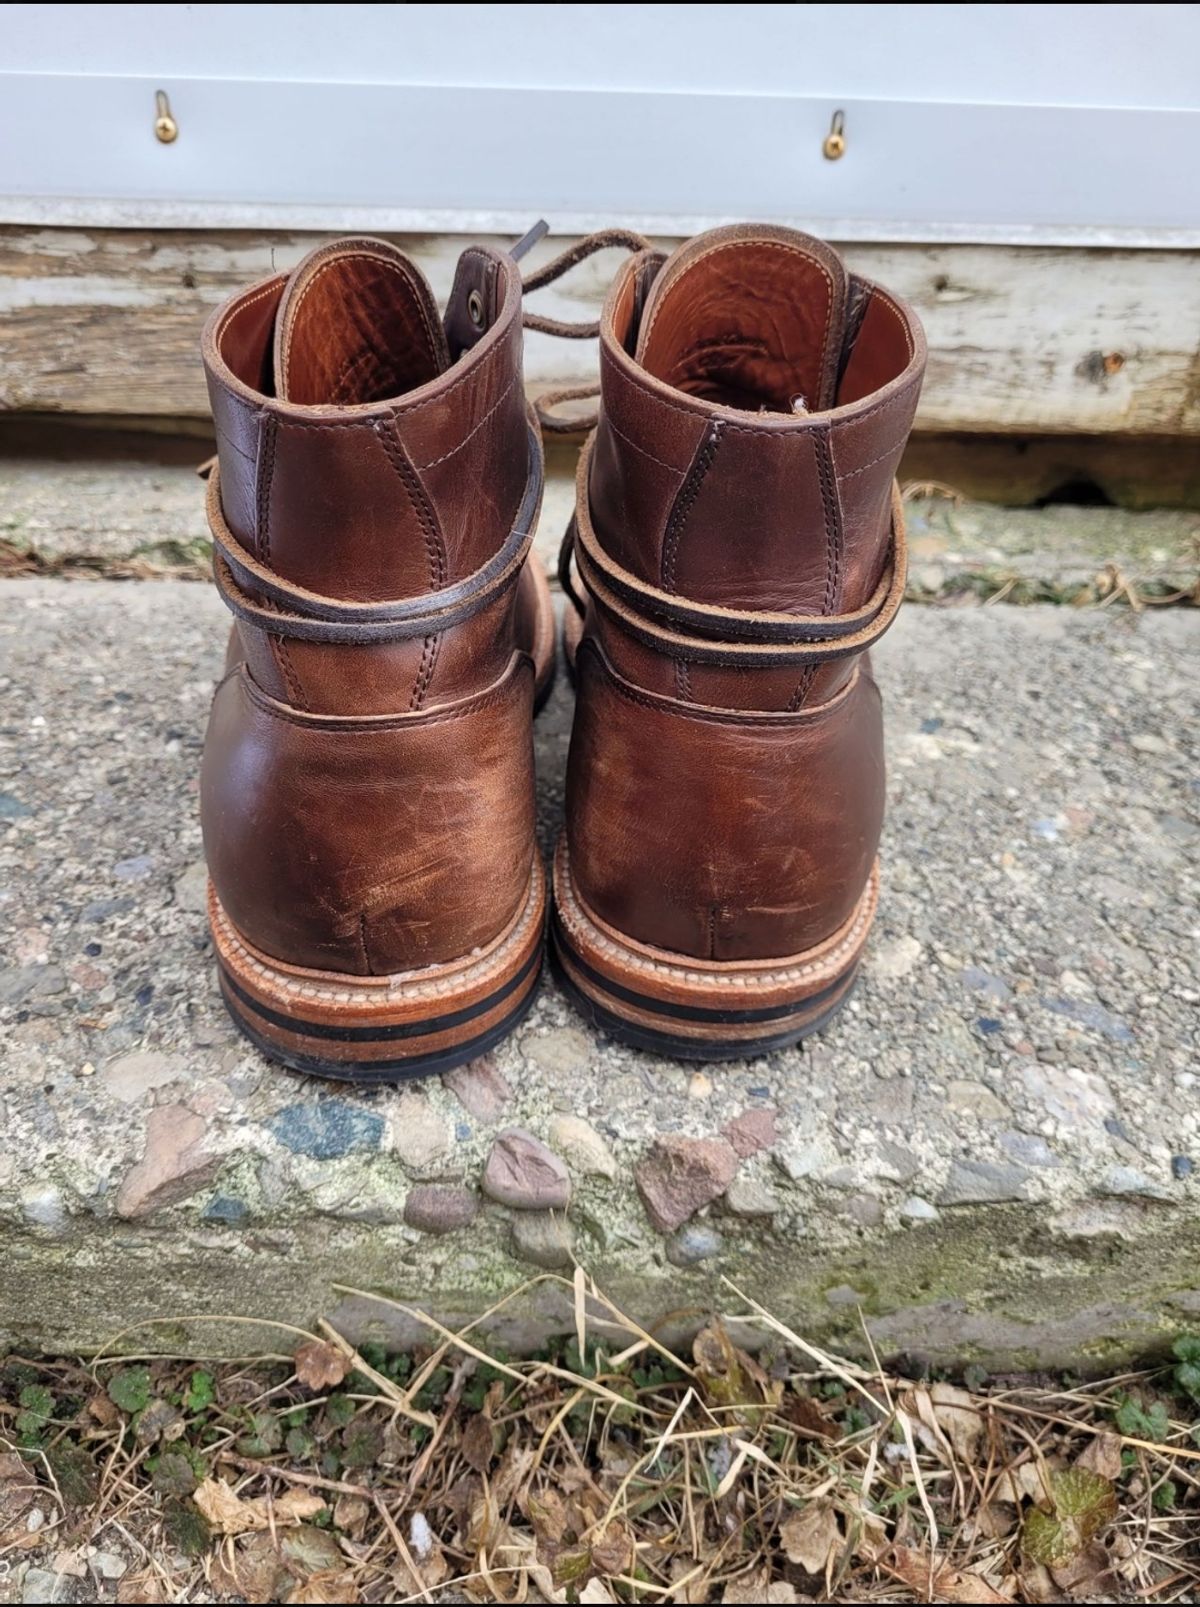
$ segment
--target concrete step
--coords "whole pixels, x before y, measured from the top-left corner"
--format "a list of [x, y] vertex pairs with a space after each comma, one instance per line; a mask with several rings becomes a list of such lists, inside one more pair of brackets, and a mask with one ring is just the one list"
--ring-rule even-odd
[[[1065, 1363], [1105, 1368], [1195, 1322], [1200, 1309], [1197, 908], [1200, 814], [1194, 690], [1200, 682], [1200, 616], [1190, 611], [1094, 612], [1044, 607], [907, 609], [876, 655], [887, 708], [891, 797], [881, 913], [857, 997], [826, 1033], [803, 1049], [700, 1071], [593, 1039], [550, 981], [525, 1026], [472, 1074], [403, 1091], [350, 1093], [276, 1071], [236, 1036], [217, 999], [204, 915], [195, 779], [207, 708], [228, 622], [210, 587], [190, 582], [20, 579], [0, 583], [0, 1344], [74, 1351], [108, 1343], [206, 1353], [278, 1348], [271, 1330], [192, 1320], [203, 1312], [307, 1324], [324, 1312], [357, 1337], [412, 1336], [411, 1320], [344, 1290], [380, 1291], [452, 1322], [479, 1314], [572, 1250], [605, 1289], [642, 1322], [685, 1323], [708, 1308], [739, 1309], [727, 1278], [814, 1340], [861, 1352], [864, 1322], [880, 1350], [1007, 1367]], [[653, 1229], [634, 1180], [659, 1137], [733, 1135], [743, 1151], [733, 1184], [671, 1236]], [[516, 1124], [562, 1152], [575, 1182], [566, 1220], [524, 1215], [478, 1199], [479, 1177], [498, 1133]], [[537, 726], [542, 846], [558, 831], [572, 698], [562, 683]], [[522, 1289], [494, 1319], [510, 1345], [571, 1324], [569, 1291], [545, 1281]], [[432, 1181], [466, 1192], [474, 1221], [442, 1236], [409, 1226], [413, 1190]]]

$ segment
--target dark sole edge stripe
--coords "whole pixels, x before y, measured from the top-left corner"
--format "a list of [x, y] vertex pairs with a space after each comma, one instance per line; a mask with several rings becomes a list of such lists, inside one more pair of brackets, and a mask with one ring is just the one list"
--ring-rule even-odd
[[235, 1026], [265, 1057], [291, 1071], [341, 1082], [363, 1085], [392, 1083], [418, 1079], [451, 1070], [486, 1053], [497, 1045], [517, 1027], [530, 1011], [538, 993], [539, 978], [508, 1015], [481, 1034], [445, 1049], [393, 1060], [360, 1062], [326, 1060], [320, 1057], [286, 1049], [256, 1030], [234, 1007], [227, 995], [224, 1001]]
[[218, 968], [223, 986], [227, 984], [233, 995], [263, 1020], [281, 1029], [303, 1037], [345, 1043], [383, 1043], [430, 1035], [462, 1025], [490, 1011], [519, 988], [542, 961], [542, 945], [540, 941], [518, 971], [498, 989], [476, 1004], [439, 1016], [419, 1021], [366, 1027], [340, 1027], [326, 1023], [309, 1022], [279, 1012], [259, 1001], [242, 986], [218, 959]]
[[832, 983], [817, 992], [790, 1004], [746, 1010], [724, 1010], [708, 1007], [683, 1005], [642, 994], [619, 983], [597, 970], [581, 957], [569, 938], [556, 905], [551, 922], [554, 943], [563, 950], [575, 968], [607, 993], [652, 1013], [675, 1019], [730, 1025], [785, 1019], [833, 995], [854, 967], [850, 966]]
[[609, 1011], [585, 994], [566, 972], [560, 956], [555, 951], [550, 958], [556, 980], [572, 1004], [587, 1023], [606, 1036], [633, 1048], [670, 1058], [708, 1063], [751, 1058], [793, 1046], [824, 1028], [842, 1009], [854, 991], [858, 976], [852, 972], [841, 996], [813, 1020], [779, 1034], [751, 1039], [708, 1041], [678, 1037], [634, 1024]]

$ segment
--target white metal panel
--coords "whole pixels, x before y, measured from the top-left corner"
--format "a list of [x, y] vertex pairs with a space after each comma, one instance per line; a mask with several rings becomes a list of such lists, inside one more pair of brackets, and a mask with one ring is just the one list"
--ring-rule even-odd
[[[0, 55], [0, 221], [123, 223], [520, 230], [541, 212], [561, 231], [617, 220], [675, 233], [731, 216], [798, 220], [841, 238], [1103, 240], [1200, 244], [1196, 175], [1200, 165], [1200, 8], [1193, 6], [423, 6], [8, 6]], [[168, 91], [181, 136], [166, 147], [153, 139], [154, 89]], [[837, 107], [846, 111], [847, 156], [828, 163], [820, 146]]]

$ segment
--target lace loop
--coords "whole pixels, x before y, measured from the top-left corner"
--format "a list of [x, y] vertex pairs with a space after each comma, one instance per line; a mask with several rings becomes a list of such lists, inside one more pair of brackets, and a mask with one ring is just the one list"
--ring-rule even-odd
[[[551, 284], [589, 257], [608, 249], [625, 249], [634, 254], [651, 249], [650, 242], [638, 232], [621, 228], [608, 228], [585, 236], [524, 278], [523, 291], [527, 295]], [[599, 395], [598, 385], [563, 388], [543, 393], [533, 404], [539, 422], [545, 432], [559, 434], [581, 433], [595, 428], [596, 414], [581, 416], [558, 416], [552, 410], [564, 401], [586, 400]], [[599, 320], [576, 322], [553, 318], [533, 312], [523, 312], [523, 324], [526, 329], [563, 339], [576, 340], [596, 338], [599, 333]]]

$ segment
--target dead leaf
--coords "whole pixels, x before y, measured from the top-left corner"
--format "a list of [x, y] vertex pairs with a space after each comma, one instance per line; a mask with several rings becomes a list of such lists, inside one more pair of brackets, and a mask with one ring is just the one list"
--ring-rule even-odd
[[825, 1572], [831, 1559], [841, 1546], [842, 1538], [837, 1516], [830, 1501], [817, 1500], [791, 1513], [780, 1526], [780, 1539], [789, 1561], [800, 1566], [809, 1574], [815, 1576]]
[[210, 1582], [217, 1593], [243, 1600], [257, 1607], [280, 1600], [280, 1592], [289, 1582], [280, 1554], [272, 1537], [266, 1533], [257, 1533], [240, 1545], [230, 1544], [212, 1560], [210, 1567]]
[[1116, 1579], [1108, 1552], [1103, 1544], [1094, 1540], [1065, 1568], [1052, 1568], [1051, 1573], [1055, 1583], [1077, 1600], [1091, 1602], [1112, 1598], [1116, 1589]]
[[584, 1604], [596, 1604], [601, 1607], [605, 1604], [613, 1604], [618, 1600], [600, 1578], [594, 1578], [583, 1587], [579, 1594], [579, 1603]]
[[294, 1365], [297, 1378], [301, 1385], [317, 1393], [339, 1386], [351, 1370], [352, 1363], [340, 1350], [323, 1341], [313, 1340], [301, 1345], [294, 1354]]
[[526, 1497], [525, 1510], [539, 1539], [558, 1544], [563, 1540], [567, 1526], [567, 1518], [564, 1505], [556, 1490], [548, 1489], [536, 1493], [530, 1492]]
[[156, 1572], [149, 1568], [134, 1574], [127, 1574], [118, 1582], [116, 1601], [129, 1607], [159, 1607], [166, 1599], [162, 1583]]
[[10, 1531], [35, 1503], [39, 1494], [37, 1479], [33, 1469], [16, 1453], [0, 1453], [0, 1543], [14, 1543], [8, 1537]]
[[351, 1581], [348, 1569], [313, 1574], [296, 1585], [283, 1599], [289, 1604], [325, 1604], [344, 1603], [351, 1607], [361, 1600], [357, 1587]]
[[358, 1540], [362, 1538], [371, 1509], [370, 1504], [361, 1497], [345, 1494], [338, 1497], [333, 1510], [333, 1521], [336, 1528], [354, 1540]]
[[1122, 1440], [1118, 1434], [1105, 1432], [1094, 1436], [1077, 1459], [1075, 1465], [1111, 1482], [1116, 1480], [1122, 1472]]
[[782, 1414], [787, 1422], [802, 1433], [818, 1436], [823, 1439], [839, 1439], [842, 1432], [840, 1426], [829, 1418], [821, 1403], [810, 1396], [795, 1394], [787, 1397]]
[[1009, 1606], [1013, 1600], [1013, 1595], [1001, 1592], [980, 1575], [966, 1570], [957, 1570], [926, 1552], [895, 1545], [887, 1566], [921, 1601], [943, 1601], [956, 1604], [978, 1604], [982, 1607]]
[[108, 1427], [120, 1420], [121, 1413], [105, 1392], [92, 1397], [87, 1404], [87, 1411], [92, 1418], [103, 1427]]
[[860, 1494], [855, 1491], [847, 1491], [845, 1502], [847, 1510], [846, 1525], [854, 1557], [874, 1562], [886, 1551], [889, 1544], [886, 1524], [880, 1516], [865, 1505]]
[[224, 1481], [211, 1478], [202, 1482], [192, 1496], [194, 1503], [214, 1530], [227, 1536], [268, 1529], [273, 1522], [276, 1527], [298, 1524], [324, 1510], [327, 1504], [321, 1496], [299, 1489], [287, 1491], [271, 1504], [264, 1496], [245, 1501]]
[[1048, 1476], [1045, 1480], [1038, 1465], [1032, 1461], [1026, 1461], [1013, 1468], [1004, 1470], [998, 1478], [992, 1498], [1008, 1505], [1019, 1506], [1026, 1499], [1041, 1501], [1046, 1498]]
[[495, 1456], [495, 1430], [491, 1419], [483, 1412], [478, 1412], [469, 1419], [462, 1433], [460, 1449], [464, 1459], [476, 1472], [483, 1473], [489, 1469]]
[[591, 1543], [592, 1563], [601, 1574], [608, 1576], [629, 1575], [632, 1571], [634, 1556], [633, 1535], [623, 1523], [615, 1521], [608, 1525], [601, 1535]]
[[308, 1524], [303, 1524], [282, 1533], [279, 1541], [282, 1555], [290, 1570], [306, 1577], [345, 1569], [345, 1559], [335, 1536], [327, 1530]]
[[716, 1406], [749, 1408], [742, 1416], [758, 1417], [764, 1405], [778, 1406], [783, 1397], [783, 1383], [772, 1379], [748, 1354], [734, 1345], [722, 1323], [715, 1322], [698, 1333], [693, 1344], [693, 1353], [699, 1379], [708, 1400]]
[[976, 1461], [984, 1431], [984, 1422], [975, 1397], [968, 1392], [947, 1383], [939, 1382], [933, 1384], [929, 1392], [935, 1421], [950, 1443], [956, 1455], [966, 1463], [972, 1464]]
[[181, 1437], [185, 1430], [185, 1422], [181, 1412], [165, 1400], [153, 1398], [137, 1416], [135, 1436], [141, 1445], [150, 1445], [171, 1443]]

